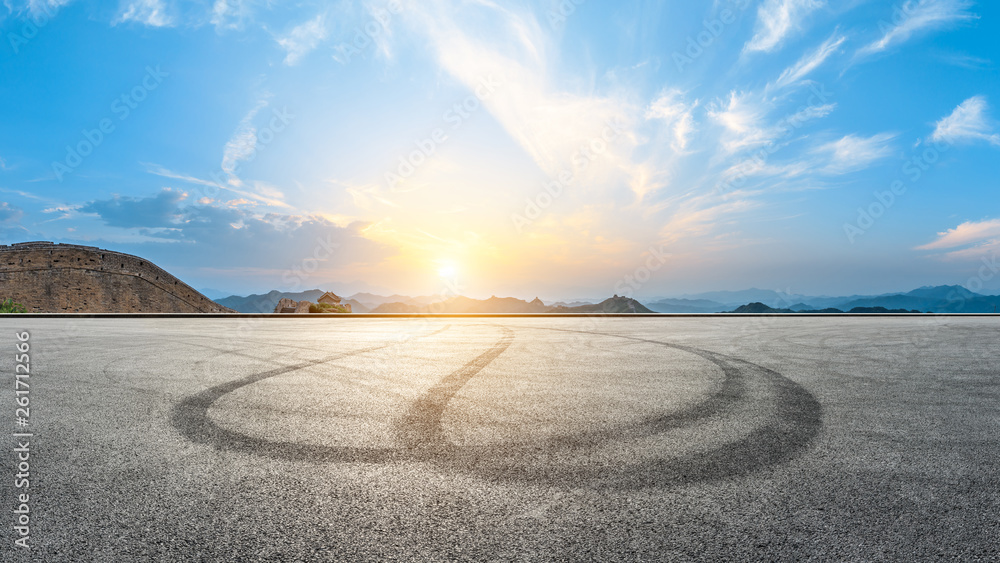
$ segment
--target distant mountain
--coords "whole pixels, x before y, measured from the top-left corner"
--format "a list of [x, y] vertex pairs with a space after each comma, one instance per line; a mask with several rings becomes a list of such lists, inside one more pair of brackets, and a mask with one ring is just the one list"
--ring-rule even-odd
[[961, 286], [947, 286], [923, 287], [904, 294], [896, 294], [850, 300], [840, 306], [846, 309], [860, 307], [878, 307], [912, 309], [940, 313], [994, 313], [1000, 305], [1000, 297], [983, 295], [972, 292]]
[[[843, 313], [844, 311], [834, 308], [830, 308], [819, 310], [796, 310], [780, 308], [772, 308], [760, 302], [756, 302], [743, 305], [730, 312], [733, 313], [754, 314], [771, 313], [794, 314], [799, 313]], [[850, 313], [921, 313], [916, 310], [894, 309], [888, 309], [884, 307], [858, 307], [847, 311]]]
[[577, 301], [565, 302], [561, 301], [555, 302], [550, 304], [551, 307], [574, 307], [579, 306], [590, 305], [594, 303], [591, 301], [583, 301], [575, 300]]
[[889, 310], [914, 310], [943, 313], [990, 313], [1000, 310], [1000, 296], [982, 295], [957, 285], [922, 287], [909, 292], [902, 292], [877, 295], [828, 296], [816, 297], [786, 294], [768, 290], [752, 289], [740, 291], [722, 291], [686, 296], [682, 299], [663, 299], [647, 305], [660, 312], [708, 312], [699, 309], [706, 305], [693, 305], [697, 301], [711, 301], [723, 305], [713, 311], [723, 311], [748, 303], [761, 303], [773, 309], [789, 309], [797, 311], [832, 309], [847, 311], [857, 308], [885, 308]]
[[916, 310], [894, 309], [887, 309], [884, 307], [855, 307], [848, 311], [850, 313], [921, 313], [921, 311]]
[[969, 290], [964, 287], [955, 285], [949, 286], [925, 286], [904, 294], [913, 297], [942, 300], [969, 299], [980, 297], [980, 295]]
[[478, 300], [462, 296], [458, 296], [447, 300], [427, 305], [423, 305], [408, 303], [384, 303], [372, 311], [372, 313], [446, 314], [479, 314], [502, 313], [539, 313], [546, 312], [549, 308], [537, 298], [530, 302], [510, 297], [506, 298], [499, 298], [494, 296], [486, 300]]
[[[296, 301], [307, 300], [315, 303], [326, 291], [318, 289], [314, 289], [301, 292], [280, 292], [274, 289], [266, 294], [256, 294], [243, 297], [234, 295], [221, 299], [215, 301], [240, 313], [273, 313], [278, 301], [284, 297]], [[365, 313], [369, 311], [368, 307], [358, 301], [351, 299], [343, 302], [352, 306], [352, 313]]]
[[597, 304], [584, 305], [573, 307], [554, 307], [544, 312], [553, 313], [615, 313], [619, 314], [624, 313], [652, 313], [654, 312], [636, 300], [626, 297], [616, 295]]
[[[642, 304], [635, 300], [635, 312], [684, 313], [713, 313], [737, 309], [748, 304], [758, 303], [772, 310], [788, 310], [802, 312], [824, 312], [851, 311], [857, 308], [934, 312], [941, 313], [991, 313], [1000, 311], [1000, 295], [984, 295], [973, 292], [960, 285], [922, 287], [909, 292], [878, 295], [857, 295], [841, 297], [813, 297], [756, 289], [714, 292], [679, 298], [662, 298]], [[356, 293], [346, 301], [356, 313], [374, 312], [383, 313], [532, 313], [552, 311], [563, 312], [632, 312], [632, 305], [623, 296], [597, 303], [590, 301], [557, 302], [549, 306], [537, 299], [530, 302], [514, 298], [492, 297], [484, 301], [459, 296], [448, 299], [437, 296], [380, 295], [369, 293]], [[316, 289], [297, 293], [273, 291], [263, 295], [233, 296], [214, 300], [219, 304], [245, 313], [271, 313], [280, 298], [315, 301], [324, 291]], [[741, 296], [756, 296], [764, 298], [731, 301]]]
[[709, 292], [692, 295], [682, 295], [681, 299], [694, 300], [706, 300], [721, 304], [734, 306], [750, 302], [760, 302], [773, 307], [786, 307], [792, 303], [799, 302], [808, 302], [809, 297], [803, 295], [787, 294], [772, 290], [763, 290], [755, 288], [745, 290], [735, 291], [721, 291]]
[[219, 299], [224, 298], [232, 294], [224, 291], [211, 288], [202, 288], [197, 290], [203, 295], [215, 301]]
[[384, 296], [363, 292], [349, 296], [349, 299], [353, 299], [371, 309], [373, 309], [385, 303], [404, 303], [412, 299], [410, 296], [405, 296], [396, 294], [389, 296]]
[[427, 296], [419, 296], [406, 299], [404, 302], [413, 305], [429, 305], [435, 303], [439, 303], [447, 300], [447, 297], [440, 295], [429, 295]]
[[646, 307], [655, 312], [664, 313], [713, 313], [721, 311], [729, 307], [725, 304], [707, 299], [662, 299], [657, 301], [644, 303]]
[[442, 314], [504, 314], [527, 313], [648, 313], [652, 312], [640, 303], [632, 299], [616, 296], [597, 304], [587, 304], [570, 307], [562, 306], [548, 307], [538, 297], [530, 302], [510, 297], [502, 298], [494, 296], [485, 300], [478, 300], [460, 296], [430, 305], [416, 305], [408, 303], [385, 303], [374, 309], [372, 313]]
[[755, 302], [743, 305], [734, 310], [728, 312], [735, 313], [747, 313], [751, 314], [772, 313], [795, 313], [790, 309], [776, 309], [759, 302]]

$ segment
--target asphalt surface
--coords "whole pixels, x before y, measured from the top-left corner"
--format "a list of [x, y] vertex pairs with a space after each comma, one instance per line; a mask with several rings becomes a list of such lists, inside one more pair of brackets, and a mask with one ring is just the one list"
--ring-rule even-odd
[[[0, 454], [0, 561], [399, 561], [928, 560], [1000, 560], [1000, 357], [1000, 318], [926, 317], [885, 318], [335, 319], [0, 319], [3, 431]], [[13, 432], [30, 431], [30, 551], [14, 546], [16, 453]], [[28, 427], [15, 427], [14, 376], [15, 331], [30, 331], [30, 414]]]

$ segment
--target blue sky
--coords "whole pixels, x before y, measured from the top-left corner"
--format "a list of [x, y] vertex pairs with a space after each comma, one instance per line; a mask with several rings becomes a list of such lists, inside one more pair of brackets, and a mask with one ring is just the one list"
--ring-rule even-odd
[[636, 2], [455, 0], [335, 2], [5, 0], [0, 66], [0, 234], [5, 242], [48, 240], [94, 245], [144, 256], [192, 284], [236, 293], [318, 287], [332, 289], [556, 298], [624, 293], [641, 297], [757, 287], [809, 294], [874, 293], [956, 283], [999, 294], [1000, 212], [996, 163], [1000, 153], [1000, 5], [969, 0], [852, 1], [746, 0]]

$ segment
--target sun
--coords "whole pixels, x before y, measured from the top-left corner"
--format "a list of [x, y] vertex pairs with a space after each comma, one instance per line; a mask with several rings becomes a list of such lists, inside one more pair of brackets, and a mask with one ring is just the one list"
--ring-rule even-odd
[[437, 273], [440, 278], [450, 279], [455, 277], [458, 272], [458, 267], [453, 261], [449, 260], [436, 260], [437, 269]]

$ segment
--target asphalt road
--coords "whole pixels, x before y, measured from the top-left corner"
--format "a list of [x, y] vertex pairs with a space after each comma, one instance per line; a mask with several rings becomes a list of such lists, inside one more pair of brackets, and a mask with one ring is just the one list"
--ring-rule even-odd
[[[0, 470], [1, 561], [423, 561], [900, 560], [1000, 560], [1000, 318], [885, 318], [333, 319], [0, 319], [3, 431]], [[11, 433], [30, 430], [30, 551], [15, 546], [16, 442]], [[28, 427], [15, 427], [14, 333], [22, 329], [30, 332], [30, 414]]]

